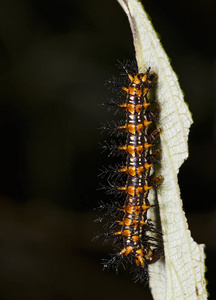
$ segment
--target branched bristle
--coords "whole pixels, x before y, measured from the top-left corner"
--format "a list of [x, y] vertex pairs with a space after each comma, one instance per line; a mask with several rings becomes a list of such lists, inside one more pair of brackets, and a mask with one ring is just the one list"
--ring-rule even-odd
[[110, 152], [108, 156], [108, 157], [113, 156], [119, 156], [123, 154], [124, 154], [124, 152], [118, 149], [118, 148], [122, 146], [122, 144], [118, 145], [120, 144], [117, 145], [117, 141], [113, 140], [112, 140], [109, 142], [105, 141], [104, 144], [101, 144], [100, 142], [100, 146], [102, 149], [102, 153], [107, 150], [111, 151]]
[[122, 205], [123, 204], [118, 201], [113, 201], [109, 204], [101, 202], [99, 209], [104, 211], [103, 213], [103, 217], [102, 217], [98, 219], [100, 221], [107, 220], [107, 222], [104, 222], [104, 227], [108, 228], [112, 228], [116, 226], [113, 225], [120, 225], [115, 221], [118, 220], [122, 220], [123, 216]]
[[102, 178], [107, 177], [108, 181], [110, 179], [116, 178], [117, 180], [122, 178], [125, 174], [126, 173], [120, 172], [119, 171], [119, 170], [124, 168], [125, 167], [120, 164], [117, 164], [113, 166], [109, 165], [108, 167], [103, 166], [102, 169], [99, 169], [100, 172], [98, 176]]
[[126, 269], [126, 267], [127, 263], [125, 259], [122, 255], [118, 254], [111, 254], [111, 258], [109, 259], [104, 259], [103, 258], [102, 263], [104, 267], [104, 271], [107, 268], [108, 269], [112, 268], [115, 269], [116, 273], [118, 273], [118, 270], [121, 265], [124, 268], [122, 269]]
[[102, 201], [100, 201], [99, 204], [98, 210], [102, 211], [103, 210], [107, 210], [109, 214], [110, 213], [115, 212], [117, 210], [118, 212], [118, 209], [122, 208], [122, 203], [121, 203], [118, 201], [110, 201], [110, 203], [105, 203]]
[[117, 185], [119, 184], [115, 184], [111, 183], [108, 179], [107, 181], [109, 185], [102, 185], [101, 183], [99, 190], [104, 190], [107, 195], [114, 195], [114, 197], [121, 196], [119, 195], [123, 195], [125, 194], [124, 191], [120, 190], [118, 190], [118, 187], [122, 185], [121, 184]]
[[103, 125], [98, 129], [101, 129], [103, 133], [104, 130], [108, 130], [108, 132], [110, 136], [115, 135], [118, 137], [123, 135], [124, 133], [125, 135], [125, 131], [122, 131], [124, 130], [118, 128], [118, 126], [122, 126], [123, 125], [122, 123], [118, 124], [114, 121], [110, 121], [109, 123], [108, 121], [105, 123], [100, 124]]
[[118, 63], [116, 65], [118, 68], [123, 69], [124, 73], [119, 74], [122, 75], [126, 75], [131, 74], [133, 75], [138, 73], [138, 69], [136, 61], [125, 60], [122, 62], [121, 63], [118, 59], [117, 61]]
[[133, 275], [133, 277], [134, 283], [139, 282], [140, 282], [146, 285], [147, 284], [149, 279], [148, 275], [148, 271], [147, 267], [143, 267], [139, 265], [140, 266], [135, 267], [135, 268], [133, 267], [131, 271], [131, 272]]
[[114, 75], [112, 78], [106, 81], [105, 80], [105, 85], [107, 85], [109, 89], [112, 89], [112, 91], [116, 90], [112, 88], [117, 88], [120, 92], [123, 84], [122, 80], [119, 80], [121, 79], [115, 77]]
[[103, 237], [108, 238], [113, 237], [113, 234], [111, 233], [100, 233], [102, 234], [95, 235], [95, 237], [91, 240], [94, 241], [98, 239], [103, 238], [105, 238]]

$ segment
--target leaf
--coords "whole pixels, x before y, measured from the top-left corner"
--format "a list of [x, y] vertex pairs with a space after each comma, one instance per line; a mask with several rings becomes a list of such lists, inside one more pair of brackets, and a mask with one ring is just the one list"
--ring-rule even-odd
[[[204, 251], [204, 245], [199, 245], [195, 243], [191, 236], [182, 206], [177, 176], [180, 167], [184, 161], [188, 156], [188, 147], [187, 143], [188, 139], [189, 128], [192, 123], [191, 115], [186, 104], [183, 99], [183, 94], [180, 88], [176, 74], [173, 71], [168, 58], [141, 4], [138, 0], [118, 0], [128, 17], [133, 35], [137, 61], [140, 72], [145, 72], [148, 67], [158, 75], [158, 81], [156, 91], [156, 98], [160, 108], [160, 119], [157, 125], [162, 129], [161, 138], [161, 152], [162, 152], [160, 172], [164, 179], [163, 183], [157, 188], [157, 193], [163, 237], [165, 257], [149, 267], [150, 279], [150, 286], [154, 300], [183, 299], [207, 299], [206, 283], [204, 275], [205, 268], [204, 263], [205, 256]], [[151, 217], [155, 220], [154, 211]]]

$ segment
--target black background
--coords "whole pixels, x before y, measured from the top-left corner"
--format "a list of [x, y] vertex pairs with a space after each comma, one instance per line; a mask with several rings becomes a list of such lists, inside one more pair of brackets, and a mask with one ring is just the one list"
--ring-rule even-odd
[[[116, 60], [131, 59], [135, 57], [132, 37], [126, 16], [117, 2], [113, 0], [106, 1], [96, 0], [87, 1], [71, 0], [11, 0], [0, 2], [0, 220], [0, 299], [10, 300], [47, 299], [57, 300], [76, 299], [129, 299], [141, 297], [147, 299], [152, 299], [148, 288], [132, 282], [131, 277], [127, 272], [122, 272], [117, 276], [112, 272], [102, 272], [101, 261], [112, 248], [99, 242], [92, 243], [91, 239], [100, 228], [93, 221], [96, 217], [96, 213], [93, 209], [98, 201], [106, 196], [95, 189], [99, 186], [98, 170], [102, 164], [108, 165], [106, 155], [100, 153], [98, 143], [104, 141], [107, 136], [98, 130], [101, 122], [111, 120], [114, 116], [98, 105], [106, 100], [107, 90], [104, 81], [114, 75], [118, 76], [119, 71], [115, 66]], [[215, 299], [214, 285], [216, 261], [216, 241], [215, 142], [216, 136], [214, 83], [216, 75], [215, 46], [215, 0], [164, 1], [147, 0], [142, 2], [149, 15], [176, 72], [194, 120], [189, 137], [189, 158], [181, 168], [179, 178], [184, 207], [193, 238], [197, 243], [206, 243], [208, 288], [211, 295], [210, 299]]]

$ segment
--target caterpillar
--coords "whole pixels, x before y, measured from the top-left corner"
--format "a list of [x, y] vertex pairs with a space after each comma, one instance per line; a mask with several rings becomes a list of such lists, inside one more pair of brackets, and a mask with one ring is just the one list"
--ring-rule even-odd
[[156, 128], [155, 122], [158, 115], [158, 107], [148, 100], [148, 93], [157, 74], [151, 72], [149, 67], [145, 73], [138, 73], [136, 63], [127, 61], [121, 64], [125, 75], [124, 84], [119, 83], [115, 78], [109, 82], [121, 90], [123, 94], [118, 101], [112, 100], [107, 104], [111, 107], [124, 110], [126, 115], [126, 121], [118, 123], [113, 122], [103, 125], [102, 129], [108, 129], [111, 134], [115, 133], [124, 141], [120, 143], [113, 140], [110, 144], [106, 142], [102, 149], [110, 151], [109, 155], [124, 156], [124, 162], [119, 162], [114, 166], [104, 167], [101, 171], [101, 176], [107, 176], [108, 180], [108, 186], [102, 187], [109, 194], [113, 194], [115, 198], [109, 203], [101, 202], [98, 209], [106, 210], [103, 217], [99, 217], [98, 221], [104, 222], [108, 232], [99, 235], [96, 237], [105, 237], [106, 241], [112, 239], [116, 252], [108, 259], [102, 261], [104, 268], [115, 268], [117, 273], [121, 264], [125, 270], [129, 264], [132, 266], [132, 271], [134, 275], [134, 281], [148, 283], [148, 265], [154, 263], [161, 258], [163, 252], [161, 244], [161, 232], [156, 229], [153, 221], [149, 219], [147, 213], [152, 207], [148, 199], [149, 191], [160, 184], [162, 177], [152, 177], [152, 167], [156, 163], [160, 152], [159, 149], [154, 149], [161, 130]]

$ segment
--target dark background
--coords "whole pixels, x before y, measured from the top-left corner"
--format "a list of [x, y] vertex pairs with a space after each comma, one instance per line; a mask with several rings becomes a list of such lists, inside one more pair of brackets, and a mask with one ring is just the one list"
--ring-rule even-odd
[[[44, 299], [49, 300], [84, 299], [130, 299], [138, 297], [152, 299], [148, 289], [132, 282], [131, 277], [127, 272], [121, 272], [118, 277], [112, 272], [102, 272], [101, 260], [113, 248], [100, 242], [91, 242], [92, 237], [101, 227], [93, 222], [97, 215], [93, 209], [101, 198], [105, 199], [105, 195], [96, 190], [98, 186], [98, 170], [102, 164], [108, 165], [106, 154], [101, 154], [98, 144], [108, 138], [98, 130], [101, 122], [111, 120], [114, 116], [98, 105], [106, 100], [107, 89], [103, 82], [114, 74], [118, 76], [119, 71], [115, 66], [116, 60], [131, 59], [135, 57], [131, 33], [126, 16], [115, 0], [104, 1], [98, 0], [11, 0], [0, 2], [0, 220], [0, 300], [19, 300]], [[149, 15], [177, 74], [194, 119], [189, 138], [190, 157], [181, 168], [179, 178], [184, 207], [192, 234], [197, 243], [206, 243], [208, 288], [213, 300], [216, 297], [214, 283], [216, 268], [216, 215], [215, 168], [216, 164], [215, 145], [216, 132], [214, 83], [216, 75], [215, 46], [215, 0], [164, 1], [147, 0], [143, 2]]]

